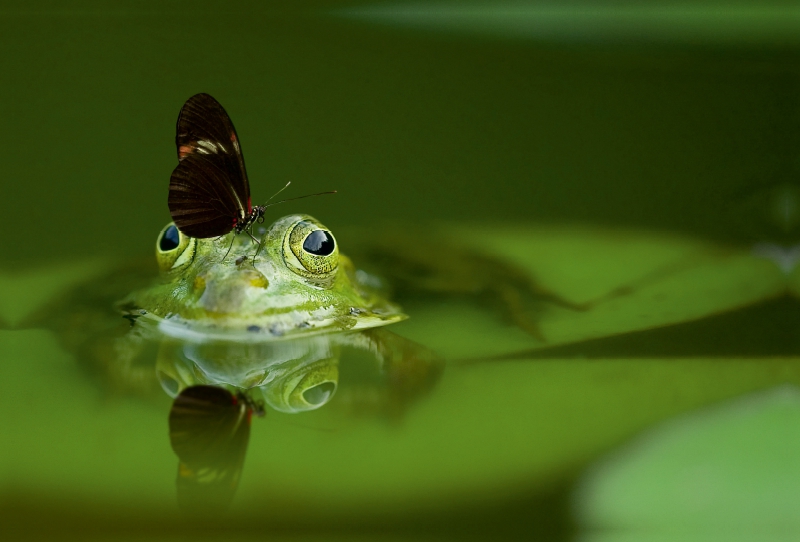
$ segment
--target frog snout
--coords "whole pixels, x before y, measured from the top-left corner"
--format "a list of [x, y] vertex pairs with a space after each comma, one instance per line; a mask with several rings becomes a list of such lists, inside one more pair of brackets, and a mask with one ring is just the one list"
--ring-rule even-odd
[[195, 280], [195, 288], [199, 285], [202, 289], [198, 303], [207, 311], [226, 314], [236, 313], [242, 309], [242, 305], [249, 296], [249, 292], [255, 289], [262, 291], [269, 287], [269, 281], [259, 270], [252, 269], [237, 269], [234, 274], [221, 277], [207, 276], [198, 276]]

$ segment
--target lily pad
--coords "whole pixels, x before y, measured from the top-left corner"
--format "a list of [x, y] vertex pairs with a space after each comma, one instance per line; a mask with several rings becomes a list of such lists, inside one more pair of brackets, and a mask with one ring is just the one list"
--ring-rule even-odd
[[[421, 304], [405, 308], [412, 318], [400, 328], [403, 332], [451, 357], [477, 357], [498, 353], [497, 344], [521, 350], [564, 344], [690, 321], [725, 312], [784, 294], [787, 290], [787, 278], [773, 262], [741, 249], [723, 247], [692, 238], [648, 232], [604, 230], [596, 228], [466, 227], [451, 228], [452, 240], [503, 261], [509, 261], [525, 270], [546, 289], [576, 304], [587, 304], [587, 310], [571, 310], [556, 306], [546, 306], [529, 317], [537, 318], [545, 341], [538, 341], [522, 331], [506, 325], [476, 305], [459, 302]], [[502, 335], [502, 341], [487, 340], [492, 333]]]
[[577, 513], [587, 532], [584, 540], [598, 541], [647, 540], [717, 540], [721, 537], [729, 540], [756, 539], [776, 529], [784, 533], [796, 533], [800, 526], [798, 507], [800, 500], [800, 468], [796, 452], [800, 439], [800, 392], [795, 386], [784, 386], [740, 398], [673, 419], [650, 430], [597, 464], [584, 477], [576, 498]]
[[573, 2], [567, 5], [552, 3], [524, 3], [516, 1], [484, 1], [456, 3], [451, 1], [386, 3], [337, 10], [336, 15], [377, 24], [422, 29], [439, 32], [472, 34], [541, 41], [583, 43], [631, 43], [740, 45], [746, 43], [762, 45], [791, 44], [796, 42], [794, 23], [800, 15], [795, 5], [788, 4], [748, 5], [743, 3], [720, 9], [712, 5], [668, 2], [653, 6], [596, 2]]

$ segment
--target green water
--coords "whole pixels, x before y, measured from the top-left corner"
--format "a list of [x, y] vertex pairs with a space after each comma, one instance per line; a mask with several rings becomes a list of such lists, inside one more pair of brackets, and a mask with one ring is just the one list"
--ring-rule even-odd
[[[37, 6], [0, 9], [4, 185], [0, 216], [6, 231], [0, 263], [0, 373], [4, 380], [0, 491], [2, 521], [18, 539], [46, 536], [167, 538], [538, 537], [544, 540], [749, 538], [765, 531], [790, 540], [797, 531], [799, 381], [800, 272], [792, 259], [797, 242], [800, 96], [796, 7], [789, 3], [727, 11], [709, 3], [650, 15], [642, 10], [591, 12], [509, 10], [497, 3], [477, 4], [472, 12], [372, 7], [369, 3], [303, 2], [294, 5], [122, 4], [112, 10], [88, 1], [70, 8], [42, 2]], [[497, 291], [481, 296], [398, 293], [409, 320], [390, 329], [442, 355], [445, 365], [397, 411], [363, 406], [383, 404], [363, 356], [341, 359], [338, 394], [321, 409], [294, 415], [273, 411], [254, 421], [241, 481], [230, 511], [186, 520], [176, 505], [177, 458], [170, 447], [167, 419], [171, 401], [143, 361], [147, 393], [107, 379], [108, 345], [90, 337], [97, 318], [72, 319], [69, 331], [31, 322], [79, 284], [106, 301], [124, 296], [126, 284], [107, 273], [122, 261], [150, 255], [157, 234], [169, 218], [166, 201], [169, 174], [175, 166], [174, 125], [180, 105], [196, 92], [208, 92], [222, 102], [235, 122], [248, 167], [254, 201], [262, 201], [291, 179], [291, 196], [337, 188], [339, 194], [284, 204], [279, 214], [312, 213], [335, 232], [345, 254], [366, 231], [434, 224], [437, 234], [463, 248], [515, 266], [570, 302], [597, 302], [586, 312], [551, 306], [526, 307], [546, 341], [532, 337]], [[483, 266], [483, 284], [503, 285], [503, 278]], [[82, 314], [74, 300], [58, 314]]]

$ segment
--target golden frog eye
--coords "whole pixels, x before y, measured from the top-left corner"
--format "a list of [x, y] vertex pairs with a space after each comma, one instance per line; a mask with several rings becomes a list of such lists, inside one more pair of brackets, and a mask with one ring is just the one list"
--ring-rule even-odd
[[295, 272], [307, 278], [324, 282], [335, 275], [339, 262], [338, 246], [331, 232], [321, 224], [309, 219], [305, 219], [298, 222], [289, 230], [284, 242], [284, 259]]
[[193, 260], [196, 246], [196, 240], [185, 235], [171, 222], [161, 230], [158, 237], [156, 245], [156, 255], [159, 267], [162, 272], [168, 272], [182, 269], [189, 265]]

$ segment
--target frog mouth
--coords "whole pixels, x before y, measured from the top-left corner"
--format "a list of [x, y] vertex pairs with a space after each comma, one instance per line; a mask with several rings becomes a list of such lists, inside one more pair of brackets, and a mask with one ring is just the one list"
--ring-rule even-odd
[[316, 311], [312, 314], [305, 313], [301, 315], [291, 312], [280, 315], [270, 315], [260, 318], [251, 316], [227, 317], [224, 322], [211, 321], [202, 323], [174, 314], [161, 317], [152, 313], [136, 314], [137, 322], [150, 328], [164, 336], [198, 344], [210, 342], [243, 342], [252, 343], [290, 340], [320, 334], [362, 330], [386, 325], [406, 319], [407, 315], [395, 310], [377, 310], [359, 309], [343, 315], [334, 309]]

